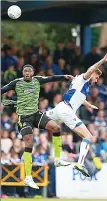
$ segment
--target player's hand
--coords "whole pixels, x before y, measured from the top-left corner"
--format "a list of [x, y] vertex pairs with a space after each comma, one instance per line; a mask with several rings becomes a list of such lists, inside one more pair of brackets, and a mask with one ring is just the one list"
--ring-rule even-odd
[[94, 105], [91, 105], [91, 109], [98, 109], [98, 107]]
[[71, 75], [64, 75], [65, 78], [71, 80], [73, 80], [74, 77]]
[[89, 106], [91, 107], [87, 107], [87, 109], [90, 113], [94, 113], [93, 112], [94, 109], [98, 109], [99, 108], [94, 105]]
[[106, 54], [103, 59], [105, 63], [106, 61], [107, 63], [107, 54]]

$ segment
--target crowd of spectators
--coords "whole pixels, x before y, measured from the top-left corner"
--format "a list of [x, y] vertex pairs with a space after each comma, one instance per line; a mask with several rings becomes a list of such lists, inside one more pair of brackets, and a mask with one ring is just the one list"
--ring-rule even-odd
[[[93, 47], [90, 53], [85, 56], [82, 53], [80, 47], [76, 47], [76, 45], [70, 41], [65, 45], [63, 41], [59, 42], [53, 54], [50, 49], [46, 46], [45, 41], [41, 40], [38, 47], [31, 43], [26, 44], [23, 48], [18, 47], [14, 46], [14, 38], [10, 35], [2, 46], [1, 53], [1, 82], [2, 86], [8, 83], [14, 79], [22, 77], [22, 67], [26, 64], [30, 64], [34, 66], [35, 75], [46, 76], [56, 75], [71, 74], [74, 76], [86, 71], [88, 67], [101, 59], [104, 54], [105, 53], [101, 51], [99, 52], [97, 47]], [[101, 158], [102, 162], [107, 162], [107, 65], [101, 67], [103, 74], [100, 78], [98, 82], [92, 89], [88, 98], [89, 102], [97, 106], [100, 109], [96, 110], [88, 109], [83, 106], [80, 108], [77, 115], [80, 117], [87, 126], [93, 136], [93, 140], [89, 154], [89, 159], [92, 160], [93, 153], [97, 156]], [[18, 131], [17, 124], [17, 117], [15, 105], [5, 106], [1, 103], [1, 125], [2, 129], [1, 134], [1, 164], [14, 164], [19, 163], [23, 161], [23, 157], [24, 143], [22, 137]], [[44, 165], [47, 163], [53, 162], [53, 152], [51, 140], [52, 137], [44, 130], [39, 130], [36, 128], [34, 128], [34, 143], [33, 156], [32, 154], [34, 164]], [[41, 111], [45, 111], [50, 109], [56, 106], [63, 98], [63, 94], [67, 89], [69, 85], [69, 82], [63, 81], [54, 83], [46, 84], [42, 87], [41, 87], [39, 107]], [[62, 132], [63, 150], [63, 157], [68, 160], [74, 161], [77, 160], [79, 152], [79, 148], [81, 140], [78, 136], [71, 131], [67, 126], [60, 122]], [[12, 100], [16, 100], [15, 92], [12, 90], [2, 96], [2, 101], [7, 99]]]

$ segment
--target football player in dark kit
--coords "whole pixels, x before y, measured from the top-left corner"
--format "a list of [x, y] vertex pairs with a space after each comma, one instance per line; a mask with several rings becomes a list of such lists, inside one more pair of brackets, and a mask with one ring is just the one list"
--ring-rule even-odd
[[15, 90], [17, 97], [17, 105], [16, 110], [18, 117], [18, 124], [21, 135], [22, 134], [24, 142], [25, 142], [25, 148], [24, 155], [23, 153], [24, 159], [25, 171], [26, 177], [24, 182], [29, 186], [37, 189], [39, 188], [34, 182], [32, 178], [32, 157], [33, 137], [33, 132], [32, 130], [34, 127], [42, 129], [46, 129], [48, 131], [53, 134], [53, 140], [53, 144], [55, 141], [55, 145], [58, 151], [59, 151], [60, 147], [60, 141], [62, 140], [58, 140], [57, 139], [57, 144], [54, 138], [60, 138], [60, 127], [53, 121], [43, 113], [39, 111], [38, 107], [40, 88], [40, 86], [45, 83], [59, 81], [65, 79], [72, 79], [72, 76], [68, 75], [50, 76], [48, 77], [34, 76], [34, 71], [33, 66], [32, 66], [28, 64], [23, 67], [23, 77], [12, 81], [9, 84], [2, 87], [1, 92], [2, 94], [9, 91], [10, 90]]

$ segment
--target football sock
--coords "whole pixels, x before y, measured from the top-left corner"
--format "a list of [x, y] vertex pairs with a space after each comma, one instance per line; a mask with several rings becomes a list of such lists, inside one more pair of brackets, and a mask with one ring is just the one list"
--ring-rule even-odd
[[32, 174], [32, 148], [27, 148], [26, 146], [24, 154], [23, 157], [24, 155], [24, 159], [25, 173], [26, 177], [29, 176], [33, 175]]
[[80, 165], [84, 165], [84, 161], [89, 149], [89, 147], [90, 141], [84, 138], [82, 141], [80, 148], [80, 153], [79, 157], [78, 162]]
[[62, 140], [60, 134], [61, 133], [54, 133], [53, 135], [53, 139], [54, 153], [54, 157], [56, 158], [60, 158], [60, 156], [62, 149]]

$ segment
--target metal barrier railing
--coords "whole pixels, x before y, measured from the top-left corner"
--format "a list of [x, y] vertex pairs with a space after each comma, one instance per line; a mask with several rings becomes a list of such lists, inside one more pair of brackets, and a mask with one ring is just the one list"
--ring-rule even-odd
[[[2, 171], [1, 178], [1, 186], [27, 186], [24, 183], [25, 175], [24, 164], [22, 163], [23, 164], [11, 165], [2, 165], [1, 168], [2, 168], [1, 171]], [[43, 187], [44, 187], [44, 198], [46, 195], [46, 187], [47, 187], [49, 182], [48, 181], [48, 169], [49, 169], [48, 165], [44, 165], [46, 166], [33, 166], [32, 171], [33, 178], [35, 182], [36, 182], [38, 186]]]

